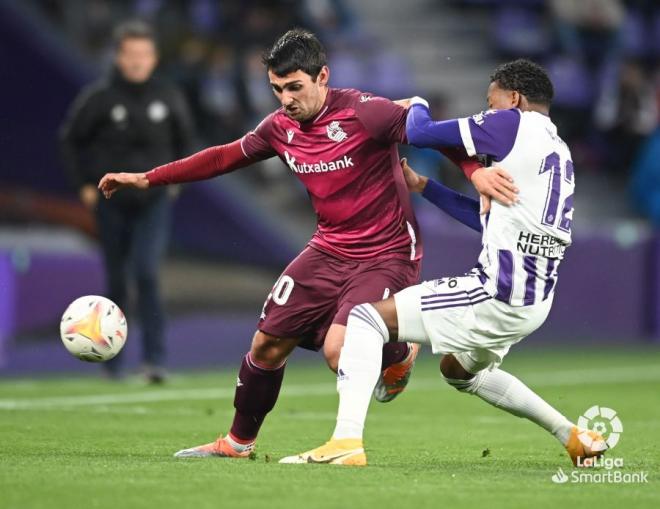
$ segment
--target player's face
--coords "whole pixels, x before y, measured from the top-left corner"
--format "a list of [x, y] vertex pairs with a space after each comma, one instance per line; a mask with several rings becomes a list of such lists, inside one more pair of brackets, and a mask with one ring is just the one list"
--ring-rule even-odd
[[324, 66], [314, 82], [310, 75], [300, 69], [283, 77], [278, 76], [269, 70], [268, 75], [273, 92], [281, 104], [287, 116], [299, 122], [303, 122], [311, 119], [322, 109], [327, 93], [327, 85], [330, 71]]
[[123, 77], [128, 81], [136, 83], [141, 83], [149, 79], [157, 64], [158, 58], [156, 49], [154, 43], [150, 39], [142, 38], [128, 38], [121, 42], [118, 49], [115, 61], [118, 68]]
[[491, 82], [488, 88], [487, 96], [488, 108], [491, 109], [508, 109], [520, 107], [521, 95], [517, 92], [504, 89], [499, 86], [496, 82]]

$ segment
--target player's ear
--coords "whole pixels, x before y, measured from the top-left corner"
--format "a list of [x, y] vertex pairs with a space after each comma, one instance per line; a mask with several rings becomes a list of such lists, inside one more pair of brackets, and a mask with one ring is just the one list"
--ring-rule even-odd
[[512, 108], [516, 108], [523, 109], [523, 104], [524, 96], [523, 96], [518, 92], [513, 90], [512, 95]]
[[317, 77], [317, 82], [318, 82], [320, 86], [325, 86], [328, 84], [330, 72], [328, 66], [323, 66], [319, 73]]

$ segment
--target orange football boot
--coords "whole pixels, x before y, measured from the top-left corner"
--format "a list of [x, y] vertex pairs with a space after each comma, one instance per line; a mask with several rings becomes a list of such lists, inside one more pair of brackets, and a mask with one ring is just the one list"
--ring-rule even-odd
[[565, 447], [574, 465], [581, 467], [588, 467], [592, 466], [593, 458], [599, 458], [604, 454], [608, 447], [603, 437], [598, 433], [594, 431], [581, 429], [575, 426], [571, 430], [568, 442]]
[[388, 367], [381, 373], [373, 393], [375, 399], [380, 402], [387, 402], [391, 401], [395, 398], [404, 390], [407, 385], [418, 353], [421, 345], [414, 343], [408, 343], [409, 348], [409, 352], [404, 360]]
[[191, 448], [181, 450], [175, 453], [173, 457], [180, 458], [203, 457], [217, 457], [240, 458], [245, 458], [249, 457], [254, 448], [254, 443], [250, 444], [243, 452], [236, 451], [226, 439], [225, 437], [221, 436], [214, 442]]

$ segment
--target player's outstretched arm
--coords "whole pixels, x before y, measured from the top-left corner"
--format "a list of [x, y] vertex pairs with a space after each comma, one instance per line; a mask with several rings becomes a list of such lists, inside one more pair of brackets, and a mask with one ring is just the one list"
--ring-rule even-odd
[[425, 198], [452, 217], [470, 228], [478, 232], [482, 231], [479, 214], [480, 210], [479, 202], [471, 198], [461, 194], [427, 177], [417, 174], [407, 163], [406, 159], [402, 159], [401, 162], [407, 186], [410, 191], [421, 193]]
[[258, 158], [249, 158], [244, 152], [241, 146], [241, 139], [225, 145], [211, 147], [187, 157], [158, 167], [146, 173], [109, 173], [102, 178], [98, 186], [106, 198], [110, 198], [115, 192], [125, 187], [132, 187], [140, 189], [161, 185], [176, 184], [203, 180], [227, 173], [250, 164], [260, 159]]
[[458, 120], [454, 119], [442, 121], [434, 121], [431, 116], [427, 101], [419, 97], [414, 97], [410, 99], [410, 106], [406, 121], [406, 131], [408, 142], [412, 145], [422, 148], [430, 148], [459, 147], [463, 146]]

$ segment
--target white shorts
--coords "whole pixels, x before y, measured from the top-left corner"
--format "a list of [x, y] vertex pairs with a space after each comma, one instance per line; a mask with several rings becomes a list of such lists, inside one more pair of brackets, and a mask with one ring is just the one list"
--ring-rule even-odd
[[439, 354], [453, 354], [467, 372], [475, 373], [486, 368], [493, 369], [500, 364], [512, 345], [518, 342], [541, 326], [549, 313], [552, 303], [552, 295], [542, 302], [529, 306], [515, 307], [492, 298], [484, 289], [475, 273], [463, 276], [429, 281], [404, 289], [394, 295], [397, 312], [399, 341], [408, 341], [431, 345], [433, 352]]

